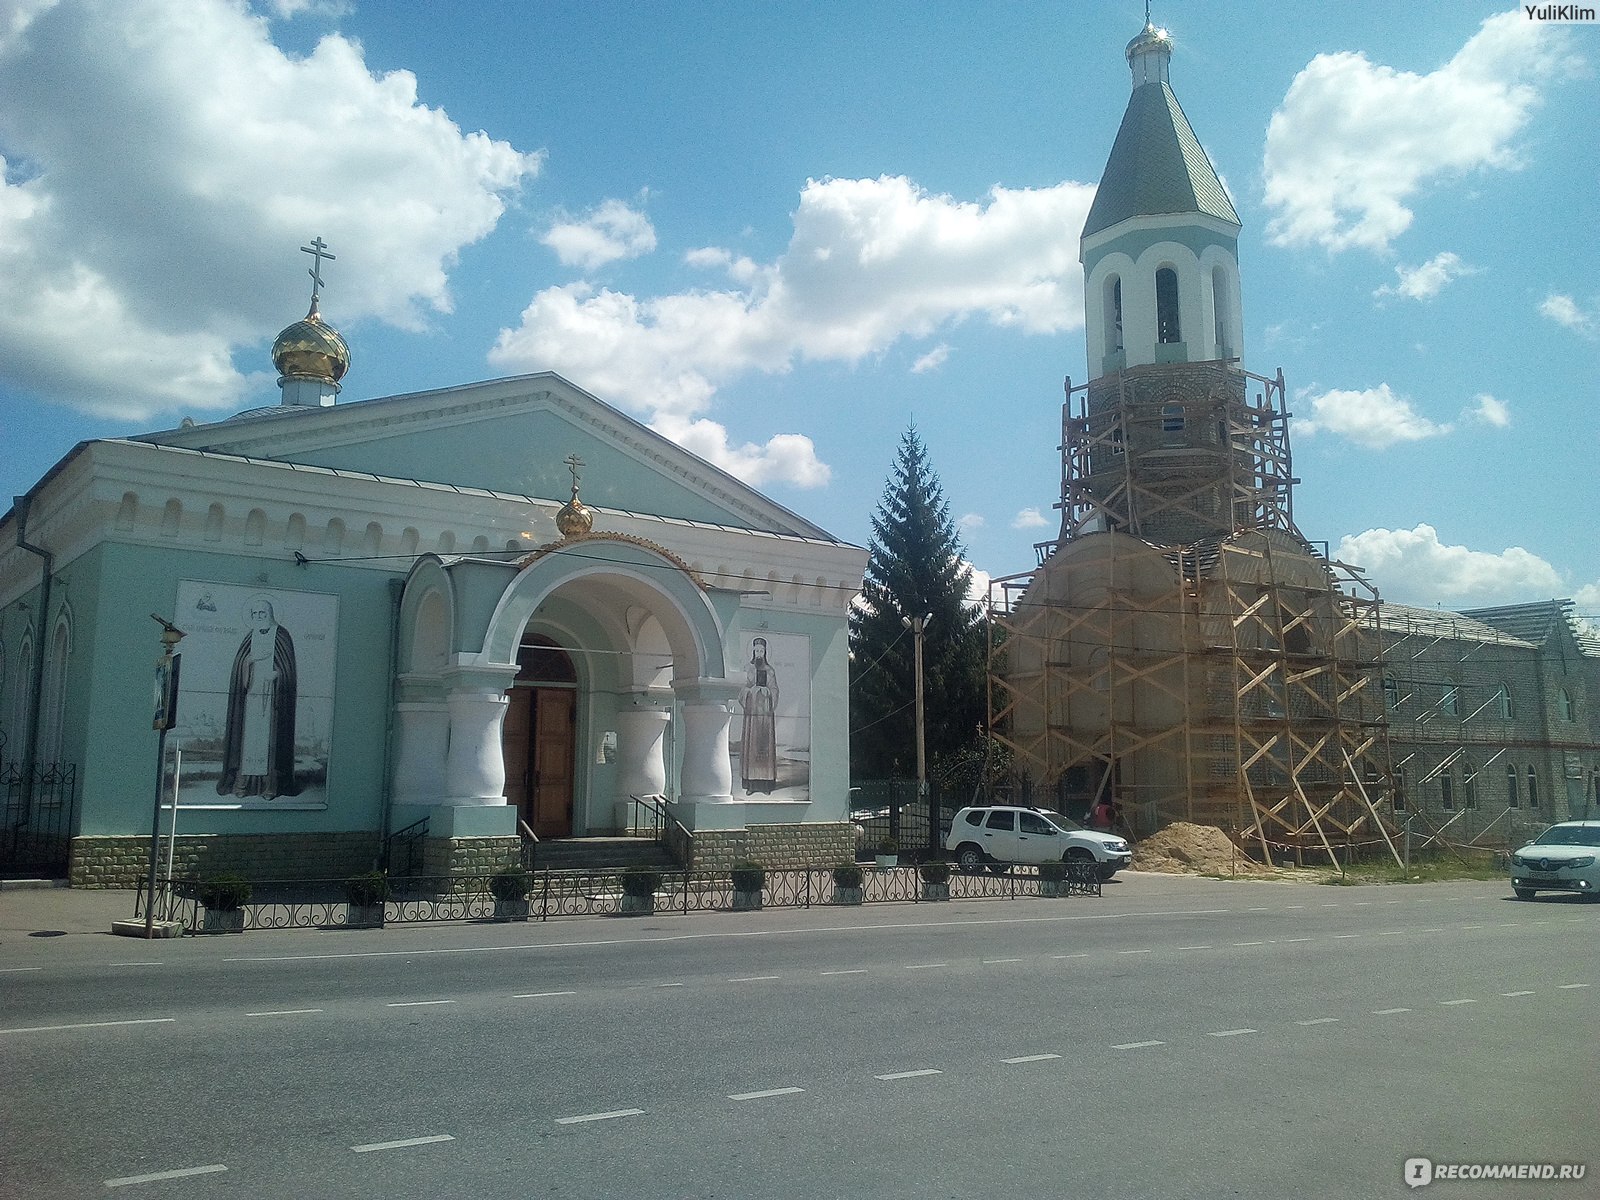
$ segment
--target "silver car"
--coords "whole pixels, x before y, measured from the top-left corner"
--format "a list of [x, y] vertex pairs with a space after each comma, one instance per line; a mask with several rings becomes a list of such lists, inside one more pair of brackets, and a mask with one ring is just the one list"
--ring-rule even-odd
[[1517, 899], [1529, 899], [1538, 891], [1565, 891], [1588, 895], [1600, 895], [1600, 820], [1566, 821], [1549, 827], [1534, 840], [1515, 852], [1511, 859], [1511, 883]]

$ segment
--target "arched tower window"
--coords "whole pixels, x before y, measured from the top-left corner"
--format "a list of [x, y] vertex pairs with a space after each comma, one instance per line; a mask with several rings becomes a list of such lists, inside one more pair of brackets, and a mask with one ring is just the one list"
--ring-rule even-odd
[[1230, 336], [1228, 320], [1231, 309], [1228, 278], [1225, 270], [1220, 266], [1215, 266], [1212, 273], [1212, 281], [1216, 352], [1219, 358], [1231, 357], [1233, 342]]
[[1509, 808], [1515, 808], [1519, 806], [1519, 777], [1516, 765], [1508, 764], [1506, 768], [1507, 792], [1507, 803]]
[[64, 610], [57, 618], [46, 661], [41, 700], [40, 717], [41, 723], [39, 761], [48, 764], [58, 760], [62, 752], [67, 693], [68, 663], [71, 647], [71, 623], [69, 615]]
[[1158, 343], [1177, 343], [1183, 340], [1180, 326], [1178, 281], [1176, 271], [1170, 267], [1159, 268], [1155, 274]]
[[1105, 324], [1105, 352], [1109, 354], [1124, 349], [1123, 333], [1122, 288], [1120, 277], [1112, 274], [1106, 281], [1104, 310]]
[[1511, 720], [1514, 716], [1514, 707], [1508, 685], [1502, 684], [1495, 693], [1493, 701], [1495, 708], [1496, 714], [1500, 719]]

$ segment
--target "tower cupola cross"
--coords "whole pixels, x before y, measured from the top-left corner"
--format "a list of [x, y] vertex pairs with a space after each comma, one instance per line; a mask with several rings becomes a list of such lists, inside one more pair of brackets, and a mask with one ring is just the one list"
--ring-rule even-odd
[[312, 300], [314, 305], [318, 298], [323, 284], [320, 274], [320, 267], [323, 260], [336, 261], [336, 256], [327, 252], [327, 245], [318, 235], [309, 246], [301, 246], [301, 251], [312, 255], [314, 259], [314, 265], [308, 272], [313, 280]]

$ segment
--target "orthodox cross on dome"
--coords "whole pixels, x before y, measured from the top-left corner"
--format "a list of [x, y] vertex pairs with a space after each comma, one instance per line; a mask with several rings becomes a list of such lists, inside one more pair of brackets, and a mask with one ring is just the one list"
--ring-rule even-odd
[[312, 305], [316, 305], [323, 282], [320, 275], [320, 268], [322, 260], [335, 261], [337, 256], [327, 252], [327, 245], [318, 235], [309, 246], [302, 246], [300, 251], [313, 255], [314, 259], [314, 266], [308, 270], [313, 280]]
[[579, 469], [587, 464], [573, 452], [564, 461], [572, 476], [572, 495], [575, 500], [579, 493], [579, 484], [580, 480]]

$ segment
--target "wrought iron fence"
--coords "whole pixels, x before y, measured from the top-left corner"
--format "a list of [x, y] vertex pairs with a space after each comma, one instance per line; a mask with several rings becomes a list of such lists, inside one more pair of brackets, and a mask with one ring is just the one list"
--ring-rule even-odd
[[69, 864], [71, 840], [75, 829], [78, 796], [75, 763], [53, 763], [28, 766], [15, 762], [0, 763], [0, 795], [3, 799], [3, 825], [0, 829], [0, 871], [38, 871], [51, 874], [64, 874]]
[[[391, 877], [389, 899], [364, 910], [347, 902], [343, 880], [253, 882], [251, 898], [242, 907], [244, 929], [329, 928], [464, 921], [547, 920], [559, 917], [614, 915], [624, 912], [623, 871], [535, 872], [525, 900], [496, 898], [497, 876]], [[859, 867], [860, 885], [854, 894], [835, 881], [834, 869], [766, 870], [762, 907], [795, 908], [1061, 895], [1100, 896], [1102, 884], [1092, 864], [1067, 864], [1062, 881], [1043, 879], [1032, 866], [1005, 867], [970, 875], [952, 870], [941, 892], [925, 883], [917, 866]], [[652, 901], [655, 913], [682, 913], [729, 910], [739, 907], [728, 871], [664, 871]], [[192, 931], [206, 931], [208, 922], [201, 879], [181, 879], [157, 883], [156, 914], [164, 920], [181, 920]], [[135, 918], [144, 916], [144, 889], [136, 897]]]

